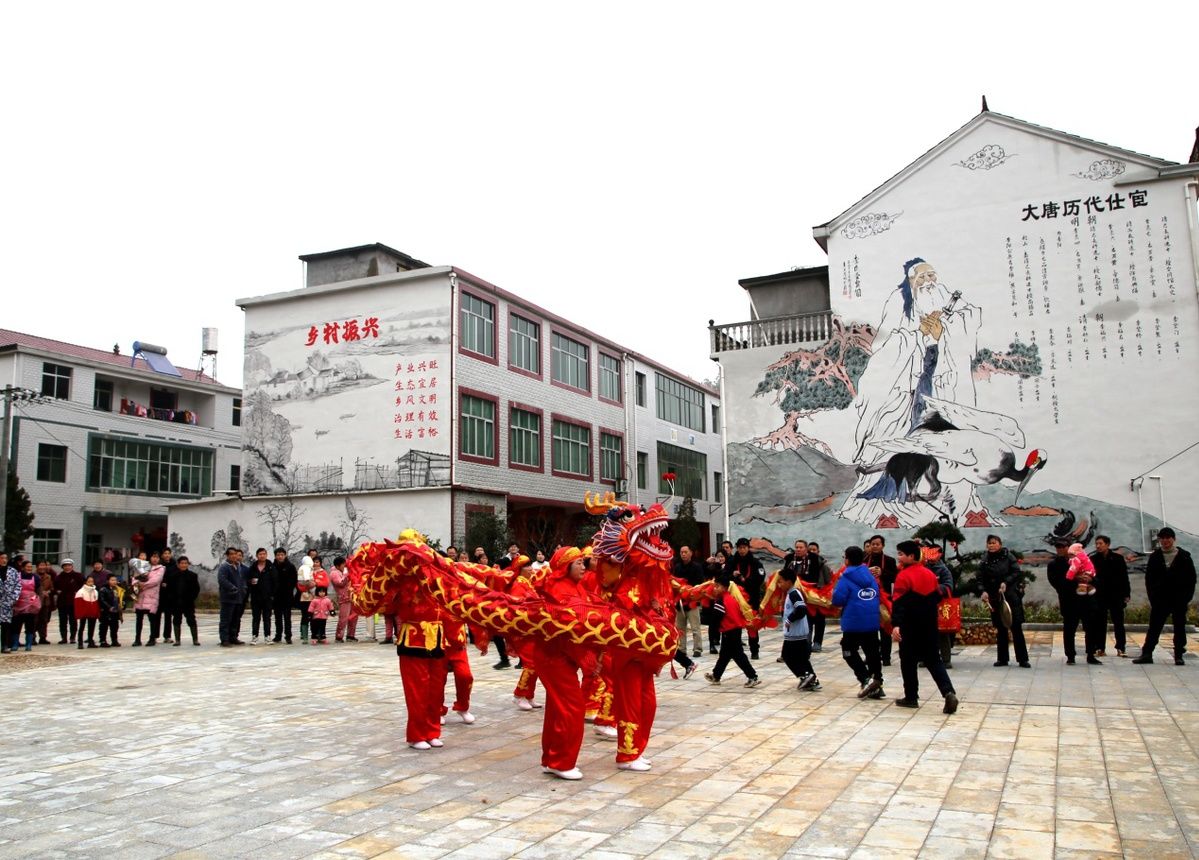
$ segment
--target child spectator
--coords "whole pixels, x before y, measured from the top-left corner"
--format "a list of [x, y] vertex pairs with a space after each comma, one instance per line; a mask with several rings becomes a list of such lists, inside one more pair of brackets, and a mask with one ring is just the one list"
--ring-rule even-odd
[[104, 586], [99, 589], [100, 619], [100, 648], [121, 647], [117, 637], [120, 623], [122, 610], [118, 582], [118, 578], [115, 573], [109, 573]]
[[744, 650], [742, 633], [748, 626], [753, 615], [749, 602], [740, 586], [736, 585], [728, 573], [723, 573], [715, 579], [716, 586], [713, 610], [719, 621], [721, 640], [719, 655], [712, 672], [704, 674], [711, 684], [718, 685], [730, 659], [743, 671], [747, 678], [745, 686], [751, 688], [759, 686], [760, 680]]
[[311, 617], [311, 637], [313, 645], [326, 644], [326, 629], [327, 621], [334, 608], [332, 602], [327, 596], [327, 587], [316, 587], [315, 595], [308, 605], [308, 610]]
[[95, 641], [96, 623], [100, 613], [100, 608], [98, 590], [95, 585], [95, 577], [89, 572], [86, 577], [84, 585], [76, 594], [74, 600], [74, 613], [78, 623], [77, 646], [80, 650], [84, 648], [84, 629], [85, 623], [87, 628], [87, 648], [94, 648], [98, 647]]
[[782, 614], [784, 639], [782, 653], [783, 661], [799, 680], [797, 689], [801, 691], [819, 691], [821, 686], [811, 663], [810, 623], [802, 590], [796, 586], [797, 571], [793, 568], [784, 567], [778, 574], [781, 588], [786, 589]]
[[353, 605], [349, 574], [346, 568], [346, 558], [339, 556], [334, 559], [333, 569], [330, 573], [330, 580], [335, 588], [338, 602], [338, 618], [335, 639], [338, 642], [346, 641], [357, 642], [356, 634], [359, 617]]

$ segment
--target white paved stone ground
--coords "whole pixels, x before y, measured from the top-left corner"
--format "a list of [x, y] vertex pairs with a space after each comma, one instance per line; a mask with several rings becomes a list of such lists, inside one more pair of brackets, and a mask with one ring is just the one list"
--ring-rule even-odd
[[[777, 633], [764, 636], [761, 688], [744, 690], [735, 667], [717, 689], [697, 675], [686, 681], [661, 677], [650, 774], [615, 771], [612, 744], [587, 734], [580, 764], [587, 778], [570, 784], [539, 773], [539, 713], [516, 712], [509, 698], [518, 673], [491, 669], [494, 659], [474, 656], [476, 725], [449, 723], [443, 750], [417, 753], [403, 744], [403, 706], [394, 650], [373, 644], [216, 649], [214, 618], [203, 621], [204, 647], [83, 651], [51, 644], [33, 652], [62, 658], [51, 665], [0, 674], [0, 857], [86, 856], [124, 858], [190, 857], [593, 858], [790, 857], [1190, 857], [1199, 847], [1199, 665], [1138, 667], [1110, 657], [1104, 667], [1066, 666], [1046, 633], [1032, 646], [1034, 669], [993, 669], [994, 649], [968, 648], [956, 658], [952, 675], [963, 703], [957, 715], [945, 718], [935, 697], [916, 712], [853, 697], [857, 686], [835, 649], [815, 657], [825, 691], [801, 695], [783, 665], [775, 663]], [[887, 677], [890, 699], [900, 693], [897, 664]]]

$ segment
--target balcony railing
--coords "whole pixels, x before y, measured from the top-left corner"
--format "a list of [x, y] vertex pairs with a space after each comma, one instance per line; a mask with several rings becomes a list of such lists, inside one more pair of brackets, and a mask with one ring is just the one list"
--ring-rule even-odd
[[774, 346], [822, 342], [828, 339], [832, 332], [832, 311], [821, 312], [760, 319], [717, 326], [710, 321], [711, 352], [713, 357], [722, 352]]

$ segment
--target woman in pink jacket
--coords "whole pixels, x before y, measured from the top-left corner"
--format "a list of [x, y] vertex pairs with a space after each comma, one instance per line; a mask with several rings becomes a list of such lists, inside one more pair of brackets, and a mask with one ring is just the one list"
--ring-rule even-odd
[[335, 558], [333, 569], [329, 572], [330, 580], [336, 591], [338, 603], [338, 616], [335, 638], [337, 642], [349, 641], [356, 642], [356, 630], [359, 617], [352, 604], [349, 575], [346, 569], [346, 559], [340, 556]]
[[149, 617], [150, 634], [147, 646], [155, 646], [159, 635], [160, 617], [158, 613], [160, 598], [160, 588], [165, 571], [158, 554], [152, 553], [149, 560], [150, 568], [148, 572], [139, 574], [133, 578], [138, 590], [134, 606], [136, 613], [136, 625], [134, 646], [142, 646], [143, 619]]

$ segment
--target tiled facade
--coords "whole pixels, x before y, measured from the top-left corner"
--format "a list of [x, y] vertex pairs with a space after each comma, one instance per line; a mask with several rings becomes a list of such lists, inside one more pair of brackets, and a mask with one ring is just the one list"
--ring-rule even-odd
[[[464, 533], [467, 505], [480, 504], [474, 493], [462, 492], [458, 487], [508, 496], [507, 511], [538, 506], [562, 507], [574, 514], [585, 492], [613, 491], [643, 506], [668, 499], [670, 493], [660, 486], [659, 442], [701, 454], [706, 461], [702, 498], [696, 498], [696, 519], [707, 524], [706, 542], [710, 547], [725, 530], [724, 488], [715, 489], [723, 474], [720, 427], [713, 424], [713, 406], [719, 412], [720, 399], [715, 389], [693, 381], [588, 330], [460, 270], [455, 270], [454, 418], [461, 425], [464, 395], [494, 404], [497, 441], [491, 459], [464, 453], [461, 426], [456, 428], [454, 464], [454, 536]], [[702, 401], [703, 420], [697, 430], [659, 418], [655, 382], [660, 375], [692, 390]], [[533, 466], [513, 450], [513, 409], [540, 417], [540, 465]], [[586, 430], [590, 454], [584, 463], [554, 464], [554, 422]], [[463, 321], [469, 327], [481, 301], [489, 308], [495, 336], [479, 341], [491, 345], [491, 354], [480, 354], [463, 342]], [[555, 336], [570, 350], [584, 347], [588, 362], [585, 378], [554, 372]], [[606, 475], [602, 449], [604, 441], [619, 445], [619, 476], [612, 468], [617, 458], [611, 453]], [[530, 323], [538, 334], [535, 367], [529, 362]], [[646, 455], [645, 487], [638, 484], [638, 451]], [[637, 375], [644, 377], [645, 400], [638, 402]], [[464, 339], [478, 338], [472, 328]]]

